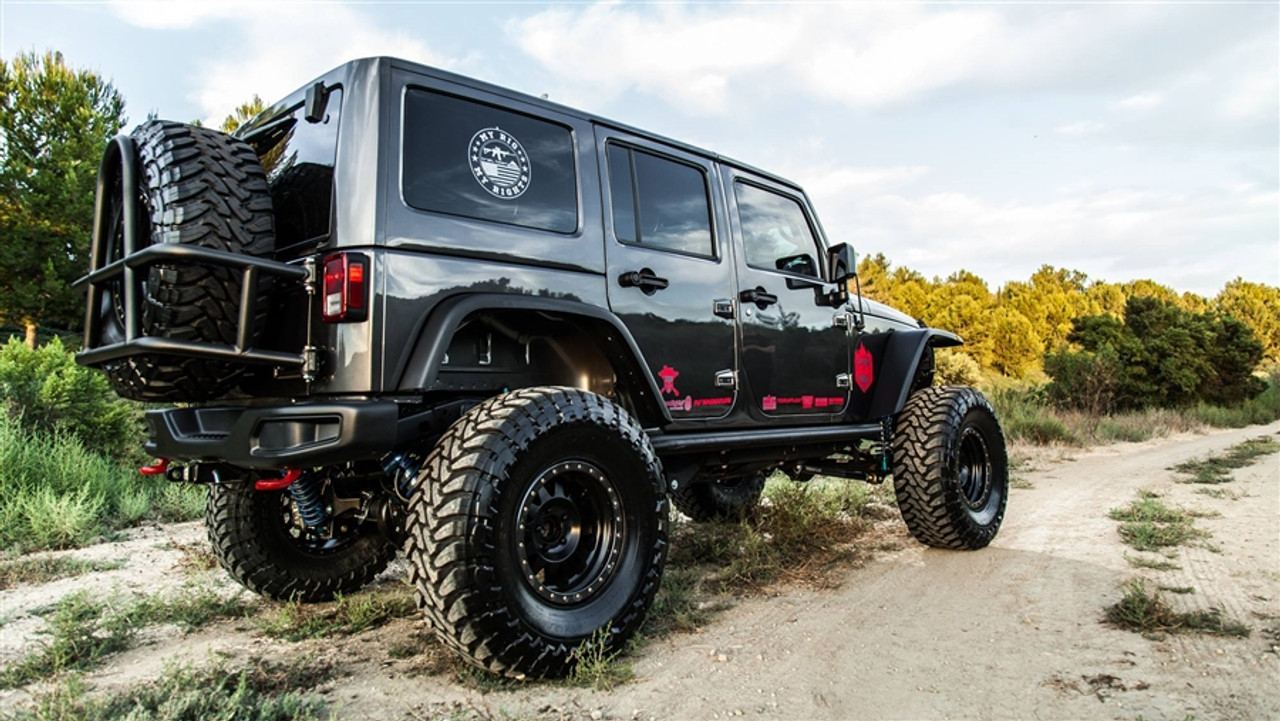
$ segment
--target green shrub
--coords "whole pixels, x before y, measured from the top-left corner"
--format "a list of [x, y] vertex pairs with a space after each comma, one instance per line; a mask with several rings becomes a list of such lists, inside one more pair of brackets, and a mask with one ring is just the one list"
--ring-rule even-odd
[[171, 521], [197, 519], [203, 512], [203, 489], [172, 485], [160, 477], [140, 477], [136, 469], [89, 450], [71, 434], [22, 429], [10, 416], [0, 412], [0, 550], [32, 550], [81, 546], [93, 541], [106, 531], [130, 526], [148, 518]]
[[982, 378], [982, 369], [978, 362], [962, 351], [954, 349], [939, 349], [935, 355], [935, 364], [934, 377], [936, 385], [949, 386], [978, 386]]
[[1255, 397], [1234, 406], [1225, 407], [1201, 403], [1188, 410], [1190, 416], [1201, 422], [1214, 427], [1241, 428], [1246, 426], [1267, 424], [1280, 419], [1280, 371], [1272, 370], [1268, 376], [1266, 390]]
[[121, 689], [93, 692], [81, 676], [71, 675], [49, 689], [35, 692], [25, 706], [19, 706], [11, 717], [15, 721], [187, 721], [194, 719], [251, 719], [255, 721], [316, 721], [339, 718], [321, 697], [308, 694], [308, 690], [334, 676], [333, 667], [329, 662], [307, 660], [284, 664], [252, 658], [245, 667], [233, 668], [220, 662], [213, 667], [200, 669], [183, 666], [169, 666], [158, 679], [138, 683]]
[[117, 398], [101, 372], [79, 366], [57, 337], [32, 351], [14, 336], [0, 348], [0, 397], [3, 401], [3, 412], [27, 430], [71, 434], [87, 448], [117, 458], [135, 457], [143, 439], [141, 405]]
[[1053, 443], [1077, 445], [1082, 441], [1058, 414], [1044, 402], [1042, 391], [1038, 388], [1005, 387], [990, 390], [988, 395], [1006, 436], [1011, 440], [1020, 440], [1042, 445]]

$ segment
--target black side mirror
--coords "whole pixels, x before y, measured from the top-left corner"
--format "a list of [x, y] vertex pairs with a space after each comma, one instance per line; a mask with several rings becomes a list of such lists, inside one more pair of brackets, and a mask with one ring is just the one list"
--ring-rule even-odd
[[304, 108], [304, 116], [307, 122], [314, 124], [322, 122], [325, 117], [329, 93], [323, 82], [317, 82], [306, 90]]
[[828, 282], [843, 285], [856, 276], [856, 255], [853, 249], [846, 243], [840, 243], [830, 247], [827, 252], [828, 268]]

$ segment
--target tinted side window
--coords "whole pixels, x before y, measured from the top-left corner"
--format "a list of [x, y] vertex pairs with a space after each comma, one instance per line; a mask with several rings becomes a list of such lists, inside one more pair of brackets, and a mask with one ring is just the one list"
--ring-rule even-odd
[[637, 150], [610, 145], [608, 155], [615, 233], [620, 241], [661, 249], [708, 257], [715, 255], [711, 226], [711, 219], [706, 179], [701, 169]]
[[414, 208], [562, 233], [575, 232], [578, 221], [577, 190], [572, 133], [568, 128], [548, 121], [480, 103], [420, 89], [409, 89], [405, 96], [403, 166], [403, 192], [406, 202]]
[[262, 127], [251, 132], [246, 139], [255, 149], [267, 175], [273, 203], [277, 252], [285, 251], [309, 241], [316, 241], [330, 232], [334, 168], [342, 93], [340, 87], [330, 87], [325, 119], [319, 123], [309, 123], [301, 118], [303, 111], [300, 103], [285, 114], [271, 119]]
[[735, 192], [742, 231], [746, 262], [753, 267], [770, 270], [779, 270], [814, 277], [819, 277], [815, 238], [801, 206], [796, 200], [746, 183], [735, 182]]

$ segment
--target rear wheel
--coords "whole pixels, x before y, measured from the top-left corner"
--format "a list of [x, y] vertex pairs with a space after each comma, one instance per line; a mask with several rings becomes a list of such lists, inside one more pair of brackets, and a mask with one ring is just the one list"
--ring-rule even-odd
[[429, 456], [410, 504], [406, 553], [421, 603], [441, 639], [481, 669], [516, 676], [560, 676], [572, 669], [575, 649], [598, 634], [606, 649], [620, 649], [640, 626], [658, 588], [667, 550], [667, 503], [660, 464], [641, 426], [621, 408], [598, 396], [570, 388], [530, 388], [497, 396], [469, 411], [451, 427]]
[[[207, 531], [215, 554], [229, 574], [248, 589], [272, 599], [314, 602], [331, 600], [335, 594], [355, 591], [370, 582], [395, 557], [396, 547], [370, 525], [334, 520], [320, 534], [306, 527], [298, 505], [288, 491], [257, 491], [252, 482], [215, 484], [210, 486], [206, 509]], [[313, 477], [317, 493], [326, 494], [329, 479]]]
[[758, 473], [739, 477], [683, 485], [671, 494], [673, 503], [677, 509], [694, 521], [737, 521], [747, 517], [758, 506], [766, 481], [765, 474]]
[[[253, 149], [242, 141], [212, 130], [169, 121], [146, 122], [133, 133], [139, 163], [140, 206], [145, 217], [137, 219], [144, 231], [143, 244], [175, 243], [256, 256], [269, 256], [274, 251], [274, 227], [271, 198], [264, 172]], [[185, 264], [153, 266], [144, 281], [141, 325], [143, 334], [172, 340], [235, 345], [241, 293], [239, 272], [220, 267]], [[103, 364], [109, 380], [120, 396], [149, 401], [201, 401], [223, 396], [235, 386], [244, 366], [205, 359], [144, 355]], [[105, 291], [101, 308], [103, 345], [125, 340], [122, 290], [118, 285]], [[117, 184], [106, 207], [111, 214], [107, 261], [119, 260], [123, 253], [122, 187]], [[260, 281], [257, 291], [257, 317], [252, 319], [251, 340], [255, 339], [265, 317], [270, 281]]]
[[987, 400], [975, 389], [964, 387], [932, 387], [914, 392], [897, 418], [892, 446], [894, 484], [898, 505], [908, 529], [921, 542], [934, 547], [953, 549], [977, 549], [987, 546], [997, 533], [1003, 519], [1008, 493], [1008, 473], [1005, 441], [995, 414]]

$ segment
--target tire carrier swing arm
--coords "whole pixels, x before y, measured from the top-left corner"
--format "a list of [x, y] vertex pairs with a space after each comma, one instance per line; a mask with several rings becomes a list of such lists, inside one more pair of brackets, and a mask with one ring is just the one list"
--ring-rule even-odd
[[[91, 366], [146, 353], [160, 353], [172, 356], [229, 360], [301, 368], [307, 365], [307, 356], [252, 348], [249, 339], [258, 303], [254, 289], [262, 273], [311, 285], [314, 273], [312, 269], [243, 254], [194, 246], [163, 243], [140, 248], [144, 240], [140, 214], [138, 162], [133, 139], [121, 134], [108, 143], [98, 177], [90, 258], [90, 272], [75, 282], [74, 286], [88, 284], [84, 348], [76, 357], [78, 364]], [[144, 335], [141, 328], [142, 272], [159, 263], [174, 264], [213, 264], [241, 270], [241, 292], [235, 345], [200, 343]], [[101, 319], [99, 311], [105, 286], [118, 280], [122, 285], [125, 340], [107, 345], [100, 345]], [[114, 260], [108, 258], [113, 228], [109, 206], [116, 181], [121, 185], [122, 242], [121, 257]]]

